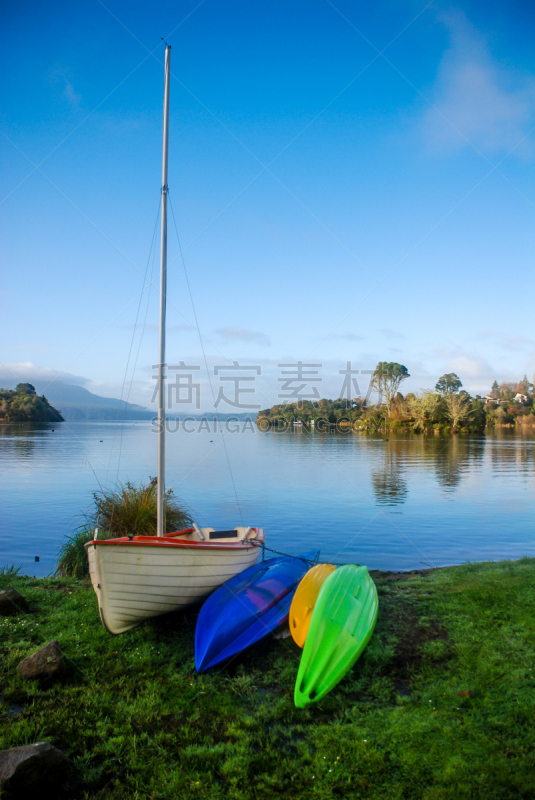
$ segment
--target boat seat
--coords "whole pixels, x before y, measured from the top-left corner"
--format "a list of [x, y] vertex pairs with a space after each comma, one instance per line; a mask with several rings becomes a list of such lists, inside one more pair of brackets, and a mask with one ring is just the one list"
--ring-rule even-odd
[[214, 531], [209, 532], [209, 540], [215, 539], [232, 538], [237, 538], [239, 534], [237, 528], [232, 530]]

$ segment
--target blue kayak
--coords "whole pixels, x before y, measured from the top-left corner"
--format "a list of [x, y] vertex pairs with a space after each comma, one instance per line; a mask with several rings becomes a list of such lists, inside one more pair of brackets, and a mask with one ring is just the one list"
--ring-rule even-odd
[[292, 600], [297, 586], [308, 570], [311, 562], [317, 561], [319, 551], [313, 550], [296, 557], [277, 557], [259, 563], [248, 568], [219, 587], [203, 604], [197, 621], [195, 641], [195, 655], [196, 671], [202, 672], [233, 656], [263, 638], [287, 620]]

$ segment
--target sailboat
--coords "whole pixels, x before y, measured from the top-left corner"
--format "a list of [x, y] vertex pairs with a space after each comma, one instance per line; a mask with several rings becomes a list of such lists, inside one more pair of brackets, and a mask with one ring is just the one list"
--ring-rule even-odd
[[165, 531], [165, 413], [164, 401], [167, 270], [167, 218], [170, 60], [172, 48], [165, 46], [165, 74], [161, 205], [160, 300], [160, 330], [158, 376], [158, 454], [157, 477], [157, 536], [130, 536], [112, 539], [98, 539], [98, 530], [92, 540], [86, 544], [91, 581], [97, 596], [101, 620], [110, 633], [119, 634], [149, 619], [203, 600], [218, 587], [255, 563], [264, 540], [264, 532], [262, 528], [238, 526], [231, 530], [194, 527], [170, 533]]

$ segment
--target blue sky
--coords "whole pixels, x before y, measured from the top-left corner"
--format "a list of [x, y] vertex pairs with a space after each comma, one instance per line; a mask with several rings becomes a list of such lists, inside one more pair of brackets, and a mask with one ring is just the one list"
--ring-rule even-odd
[[[18, 0], [1, 5], [3, 82], [0, 120], [2, 247], [0, 378], [4, 386], [20, 380], [60, 380], [79, 383], [102, 395], [120, 396], [127, 363], [130, 400], [148, 405], [152, 392], [151, 365], [157, 361], [157, 290], [144, 281], [159, 202], [164, 35], [172, 45], [170, 192], [208, 363], [261, 365], [257, 402], [263, 407], [277, 403], [279, 362], [321, 362], [322, 396], [336, 396], [347, 360], [357, 369], [372, 369], [379, 360], [400, 361], [412, 373], [405, 390], [433, 386], [440, 374], [455, 370], [470, 391], [485, 393], [493, 380], [514, 380], [535, 372], [535, 338], [532, 321], [535, 184], [535, 6], [526, 2], [429, 3], [400, 0], [370, 4], [323, 0], [287, 2], [97, 2], [37, 4]], [[170, 226], [168, 361], [204, 364], [176, 238]], [[212, 403], [203, 372], [203, 411]]]

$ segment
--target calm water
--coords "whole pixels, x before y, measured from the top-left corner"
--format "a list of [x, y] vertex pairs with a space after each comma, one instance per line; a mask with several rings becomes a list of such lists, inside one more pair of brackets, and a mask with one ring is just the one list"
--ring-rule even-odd
[[[244, 523], [265, 527], [268, 545], [294, 554], [317, 546], [326, 560], [365, 563], [371, 568], [405, 569], [535, 555], [534, 435], [504, 431], [492, 436], [448, 437], [399, 436], [389, 438], [299, 432], [266, 434], [249, 431], [232, 434], [204, 431], [189, 434], [182, 431], [167, 436], [167, 483], [188, 504], [199, 524], [228, 529], [241, 521], [223, 443], [224, 437]], [[156, 473], [156, 437], [149, 422], [130, 423], [94, 422], [48, 425], [0, 426], [0, 566], [15, 563], [26, 573], [41, 576], [53, 572], [56, 552], [63, 539], [80, 521], [79, 513], [90, 508], [93, 491], [119, 480], [141, 481]]]

